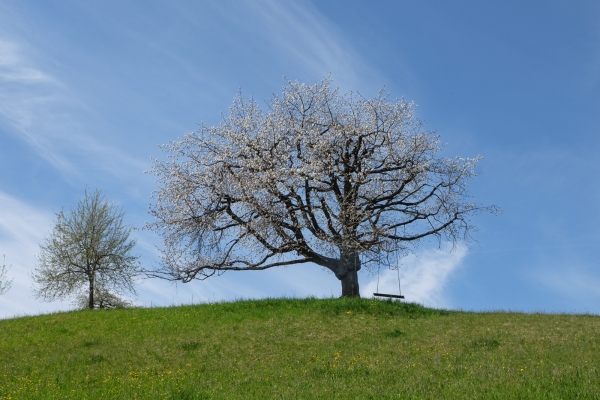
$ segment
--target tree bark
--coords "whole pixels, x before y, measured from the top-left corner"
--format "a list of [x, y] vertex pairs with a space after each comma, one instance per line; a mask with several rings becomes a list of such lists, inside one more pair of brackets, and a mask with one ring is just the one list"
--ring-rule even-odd
[[94, 307], [94, 281], [95, 280], [91, 279], [89, 281], [89, 301], [88, 305], [89, 309], [93, 309]]
[[340, 280], [342, 284], [342, 297], [360, 297], [358, 277], [358, 272], [354, 269], [348, 271], [346, 275], [341, 278]]
[[361, 264], [359, 254], [350, 250], [349, 252], [342, 252], [338, 272], [336, 275], [342, 284], [342, 297], [360, 297], [358, 276], [358, 272], [361, 268]]

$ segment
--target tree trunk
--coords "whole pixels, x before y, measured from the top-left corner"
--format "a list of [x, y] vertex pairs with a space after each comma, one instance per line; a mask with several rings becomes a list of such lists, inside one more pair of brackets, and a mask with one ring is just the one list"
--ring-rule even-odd
[[94, 281], [95, 280], [91, 279], [89, 281], [89, 301], [88, 305], [89, 309], [93, 309], [94, 307]]
[[358, 272], [361, 268], [360, 258], [358, 253], [351, 251], [347, 252], [342, 252], [340, 259], [340, 267], [341, 267], [336, 275], [342, 284], [342, 297], [360, 297], [358, 277]]
[[346, 275], [340, 279], [342, 284], [342, 297], [360, 297], [358, 277], [358, 272], [354, 269], [348, 271]]

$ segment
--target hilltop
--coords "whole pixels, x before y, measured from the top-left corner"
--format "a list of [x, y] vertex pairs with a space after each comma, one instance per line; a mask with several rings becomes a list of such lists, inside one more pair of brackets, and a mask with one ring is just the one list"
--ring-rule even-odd
[[455, 399], [460, 398], [593, 398], [600, 393], [597, 361], [600, 355], [600, 317], [588, 315], [557, 315], [496, 312], [477, 313], [430, 309], [415, 304], [365, 299], [266, 299], [162, 308], [78, 311], [0, 321], [0, 399], [105, 398], [175, 399], [246, 398], [358, 398], [362, 399], [401, 398]]

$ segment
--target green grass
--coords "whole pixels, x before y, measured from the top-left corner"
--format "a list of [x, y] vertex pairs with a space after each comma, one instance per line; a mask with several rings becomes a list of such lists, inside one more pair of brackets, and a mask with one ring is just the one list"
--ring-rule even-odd
[[213, 399], [257, 398], [291, 399], [304, 398], [374, 399], [397, 398], [450, 399], [538, 398], [555, 399], [600, 398], [600, 316], [454, 312], [429, 309], [413, 304], [365, 299], [270, 299], [166, 308], [80, 311], [5, 320], [0, 321], [0, 399], [92, 399], [107, 398], [130, 399]]

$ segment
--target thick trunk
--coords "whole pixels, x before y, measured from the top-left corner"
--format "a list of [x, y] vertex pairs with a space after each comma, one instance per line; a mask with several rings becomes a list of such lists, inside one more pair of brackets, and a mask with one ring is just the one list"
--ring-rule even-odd
[[342, 284], [342, 297], [360, 297], [358, 277], [358, 272], [361, 268], [359, 254], [354, 252], [343, 253], [341, 254], [339, 268], [336, 275]]
[[358, 277], [358, 273], [355, 269], [351, 269], [353, 270], [348, 271], [344, 277], [340, 279], [342, 284], [342, 297], [360, 297]]

